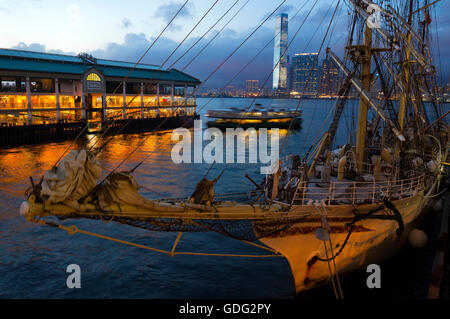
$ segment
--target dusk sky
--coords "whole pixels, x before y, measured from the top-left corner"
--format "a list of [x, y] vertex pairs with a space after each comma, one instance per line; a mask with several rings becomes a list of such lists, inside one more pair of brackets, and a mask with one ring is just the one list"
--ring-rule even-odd
[[[0, 0], [1, 25], [0, 32], [1, 43], [0, 47], [73, 54], [87, 52], [99, 58], [103, 58], [136, 62], [149, 46], [154, 38], [159, 34], [184, 1], [156, 1], [133, 0], [127, 1], [109, 0], [80, 0], [76, 1], [34, 0], [23, 1], [11, 0]], [[242, 40], [268, 16], [282, 1], [264, 0], [239, 0], [227, 15], [185, 56], [173, 66], [181, 70], [186, 64], [222, 27], [242, 5], [246, 4], [242, 10], [202, 54], [185, 71], [202, 80], [239, 45]], [[143, 62], [160, 65], [215, 1], [211, 0], [190, 0], [171, 26], [143, 60]], [[275, 31], [275, 20], [273, 16], [249, 40], [204, 86], [209, 87], [219, 87], [227, 81], [261, 49], [273, 38]], [[296, 53], [317, 51], [337, 0], [318, 0], [317, 4], [289, 50], [289, 55]], [[441, 61], [446, 61], [450, 56], [450, 5], [449, 1], [442, 1], [437, 4], [437, 17], [432, 16], [432, 33], [435, 40], [437, 25], [439, 34]], [[165, 66], [170, 65], [205, 32], [209, 29], [220, 16], [234, 4], [236, 0], [219, 0], [210, 12]], [[235, 82], [236, 85], [246, 79], [258, 79], [262, 85], [272, 68], [273, 47], [272, 43]], [[289, 16], [289, 40], [316, 0], [286, 0], [277, 13], [286, 12]], [[332, 30], [332, 38], [328, 43], [336, 52], [342, 52], [348, 28], [347, 5], [342, 0]], [[447, 82], [450, 68], [448, 63], [442, 63], [443, 82]], [[296, 18], [291, 18], [300, 8], [300, 12]], [[437, 46], [433, 44], [433, 51], [437, 54]], [[319, 25], [325, 15], [325, 23]]]

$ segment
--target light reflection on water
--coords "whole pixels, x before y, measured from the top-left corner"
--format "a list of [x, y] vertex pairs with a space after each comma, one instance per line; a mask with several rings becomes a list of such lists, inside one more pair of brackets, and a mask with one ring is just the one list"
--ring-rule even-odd
[[[30, 184], [29, 179], [30, 175], [37, 181], [43, 173], [53, 165], [70, 143], [70, 141], [29, 146], [23, 146], [0, 150], [0, 297], [61, 298], [74, 297], [127, 298], [290, 298], [294, 296], [293, 280], [287, 261], [281, 258], [239, 259], [220, 257], [177, 256], [172, 257], [81, 235], [70, 236], [63, 231], [28, 222], [18, 214], [18, 207], [23, 199], [23, 192]], [[194, 189], [196, 182], [202, 178], [210, 164], [174, 164], [171, 159], [171, 130], [155, 134], [145, 133], [114, 136], [98, 157], [106, 169], [114, 169], [132, 150], [141, 145], [119, 169], [124, 170], [132, 168], [143, 159], [148, 158], [134, 174], [138, 182], [153, 190], [141, 192], [147, 197], [154, 198], [159, 194], [163, 196], [181, 197], [190, 195]], [[169, 250], [177, 234], [147, 231], [111, 222], [84, 220], [69, 220], [64, 225], [76, 224], [79, 228], [138, 243]], [[324, 127], [323, 120], [331, 107], [332, 101], [307, 100], [302, 104], [304, 128], [299, 132], [292, 132], [283, 154], [303, 153]], [[266, 253], [215, 233], [184, 233], [177, 249], [185, 251], [220, 252], [251, 254]], [[216, 192], [245, 191], [251, 189], [251, 183], [243, 177], [247, 173], [256, 180], [262, 180], [257, 164], [230, 164], [216, 187]], [[72, 290], [66, 288], [66, 266], [72, 263], [80, 265], [82, 273], [82, 289]], [[248, 106], [249, 99], [219, 99], [200, 112], [203, 116], [207, 109]], [[255, 101], [267, 107], [294, 108], [298, 105], [296, 100], [274, 100], [263, 99]], [[93, 136], [87, 136], [79, 141], [74, 147], [101, 145], [105, 138], [98, 140]], [[337, 143], [342, 144], [347, 141], [348, 135], [345, 128], [338, 131]], [[210, 179], [217, 176], [226, 164], [215, 164], [209, 175]], [[351, 110], [344, 113], [344, 120], [350, 124], [353, 114]], [[207, 99], [198, 99], [199, 106], [206, 103]]]

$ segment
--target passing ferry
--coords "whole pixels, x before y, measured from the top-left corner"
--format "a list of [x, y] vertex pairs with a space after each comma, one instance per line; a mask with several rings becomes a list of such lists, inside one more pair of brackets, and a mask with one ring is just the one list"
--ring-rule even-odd
[[236, 108], [230, 108], [230, 110], [209, 110], [206, 115], [213, 120], [207, 122], [208, 127], [216, 127], [220, 129], [231, 128], [239, 126], [245, 129], [250, 127], [259, 128], [268, 128], [301, 129], [301, 111], [291, 111], [283, 109], [276, 110], [274, 109], [264, 110], [259, 103], [255, 105], [254, 111], [247, 111]]

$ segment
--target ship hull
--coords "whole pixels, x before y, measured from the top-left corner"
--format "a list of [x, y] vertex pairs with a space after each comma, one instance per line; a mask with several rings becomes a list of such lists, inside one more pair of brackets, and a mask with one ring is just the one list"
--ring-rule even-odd
[[[330, 269], [327, 262], [319, 260], [311, 262], [314, 256], [324, 259], [332, 256], [338, 252], [347, 237], [348, 229], [345, 225], [352, 219], [354, 206], [350, 205], [327, 206], [328, 221], [330, 226], [330, 237], [332, 244], [332, 252], [327, 240], [327, 249], [324, 248], [324, 241], [318, 239], [315, 235], [315, 230], [321, 226], [320, 219], [307, 221], [293, 225], [285, 235], [281, 233], [271, 238], [266, 237], [259, 240], [264, 244], [280, 253], [288, 260], [294, 278], [296, 294], [317, 286], [330, 282]], [[336, 267], [338, 274], [344, 274], [365, 267], [370, 264], [382, 262], [396, 253], [404, 244], [410, 231], [417, 226], [427, 201], [422, 192], [414, 196], [392, 202], [401, 214], [405, 228], [401, 235], [397, 236], [398, 223], [393, 220], [367, 219], [356, 223], [355, 228], [341, 252], [335, 259]], [[380, 205], [378, 204], [357, 206], [358, 212], [363, 214]], [[310, 206], [311, 213], [315, 213], [315, 208]], [[331, 261], [332, 272], [334, 275], [334, 267]], [[308, 207], [298, 207], [306, 211]]]

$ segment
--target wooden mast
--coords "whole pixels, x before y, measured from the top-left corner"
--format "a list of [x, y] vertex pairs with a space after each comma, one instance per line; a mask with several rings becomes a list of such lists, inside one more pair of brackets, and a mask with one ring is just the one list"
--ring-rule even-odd
[[[406, 112], [407, 92], [406, 92], [409, 85], [409, 79], [410, 71], [409, 73], [410, 55], [410, 51], [408, 45], [405, 48], [405, 60], [403, 63], [403, 74], [404, 78], [403, 79], [404, 83], [403, 85], [405, 89], [401, 92], [399, 111], [398, 115], [398, 119], [400, 127], [400, 132], [403, 133], [404, 129], [405, 116]], [[412, 24], [413, 0], [410, 0], [410, 8], [409, 13], [408, 24]], [[411, 44], [411, 32], [408, 31], [407, 38], [408, 43]]]
[[[356, 141], [356, 155], [357, 165], [358, 171], [362, 172], [364, 159], [365, 141], [367, 129], [367, 115], [368, 111], [369, 103], [362, 95], [360, 98], [358, 116], [357, 134]], [[371, 76], [372, 47], [372, 30], [366, 22], [365, 26], [364, 39], [364, 52], [365, 50], [364, 58], [362, 64], [362, 83], [367, 92], [370, 92]]]

